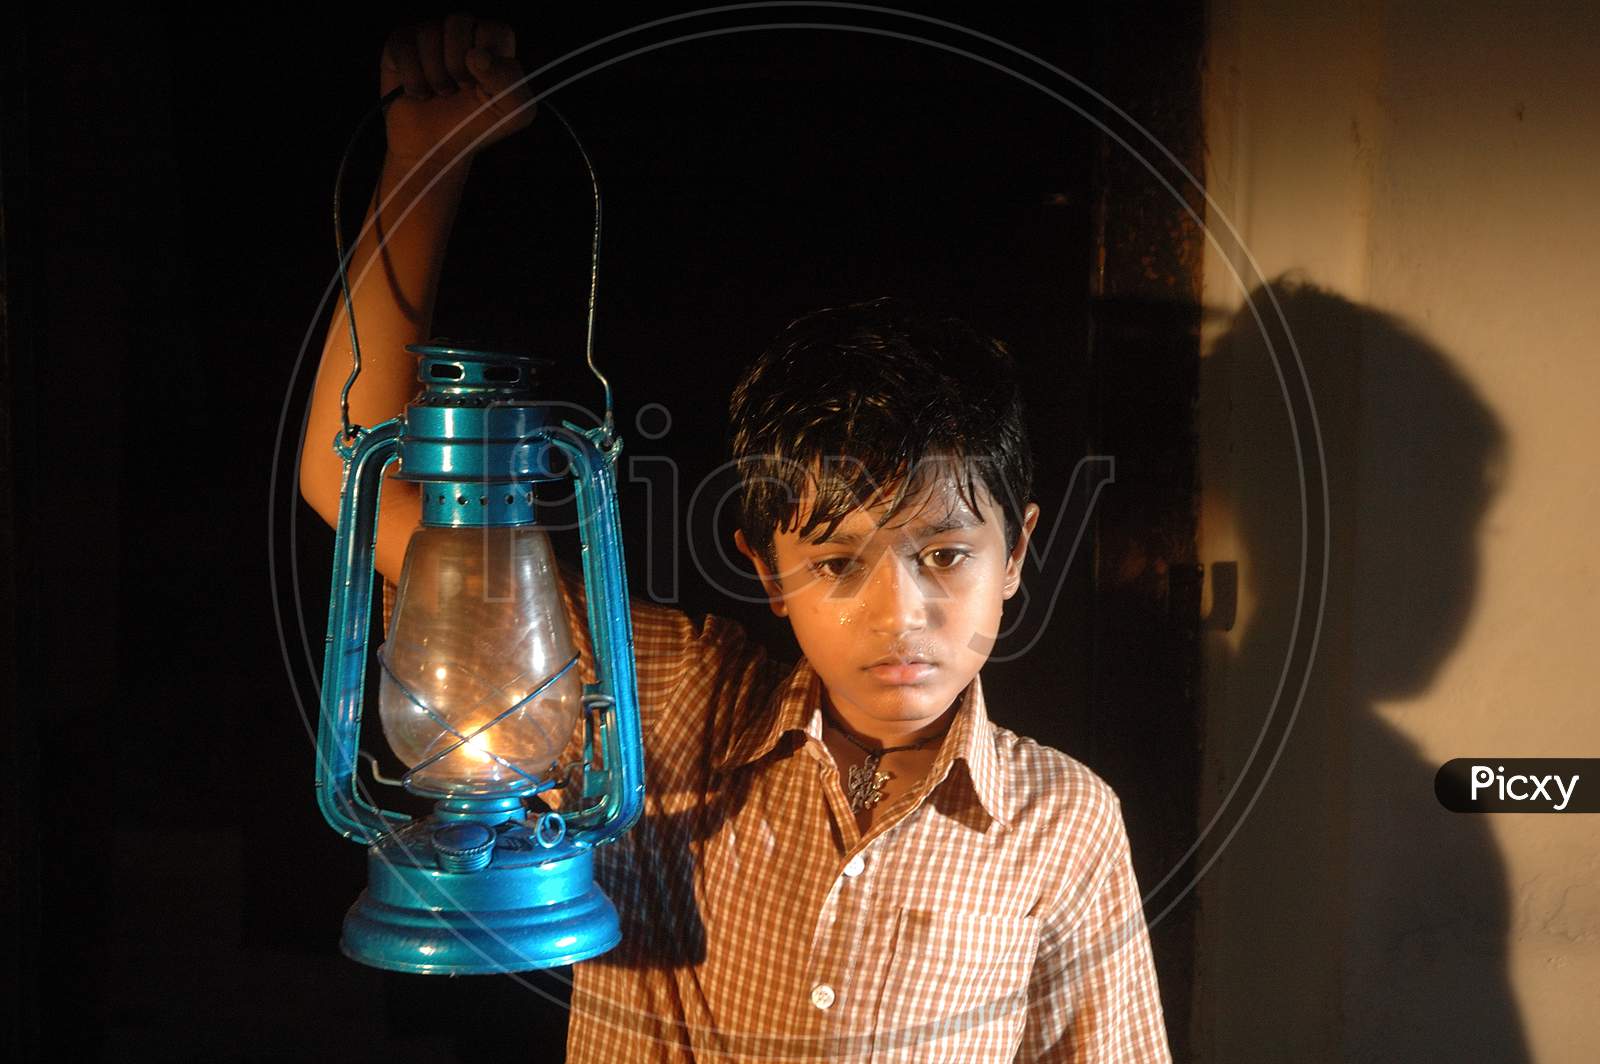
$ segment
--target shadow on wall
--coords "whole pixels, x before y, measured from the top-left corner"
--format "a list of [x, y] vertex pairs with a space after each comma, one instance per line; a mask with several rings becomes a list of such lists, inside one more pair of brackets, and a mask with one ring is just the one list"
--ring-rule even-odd
[[[1207, 635], [1206, 661], [1208, 816], [1225, 805], [1208, 845], [1219, 845], [1259, 785], [1259, 799], [1203, 887], [1199, 1040], [1217, 1060], [1526, 1061], [1528, 1054], [1508, 973], [1509, 900], [1505, 869], [1484, 819], [1445, 813], [1432, 796], [1436, 762], [1383, 716], [1404, 724], [1405, 701], [1425, 693], [1461, 637], [1478, 588], [1478, 524], [1496, 490], [1507, 448], [1494, 414], [1440, 352], [1393, 318], [1303, 283], [1282, 279], [1270, 285], [1306, 369], [1326, 459], [1330, 536], [1326, 603], [1310, 681], [1277, 765], [1267, 772], [1290, 719], [1303, 669], [1285, 666], [1294, 637], [1303, 537], [1294, 432], [1268, 346], [1278, 351], [1291, 386], [1295, 369], [1281, 324], [1264, 332], [1246, 307], [1203, 363], [1200, 420], [1211, 511], [1232, 514], [1242, 593], [1239, 631]], [[1305, 645], [1317, 617], [1313, 578], [1298, 638]], [[1441, 758], [1475, 754], [1438, 733], [1433, 751]], [[1308, 449], [1315, 446], [1303, 408], [1298, 435]], [[1251, 301], [1269, 318], [1269, 292], [1257, 290]], [[1312, 478], [1312, 520], [1321, 517]]]

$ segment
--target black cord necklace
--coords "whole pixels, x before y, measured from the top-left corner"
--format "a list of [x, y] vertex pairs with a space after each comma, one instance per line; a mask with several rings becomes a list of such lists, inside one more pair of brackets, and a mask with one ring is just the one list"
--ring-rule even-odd
[[852, 811], [868, 810], [884, 798], [883, 785], [891, 778], [889, 774], [876, 771], [883, 757], [889, 754], [919, 749], [936, 740], [941, 739], [948, 733], [949, 725], [938, 734], [927, 736], [914, 743], [875, 750], [856, 739], [825, 711], [823, 720], [854, 746], [867, 755], [863, 763], [848, 769], [846, 791]]

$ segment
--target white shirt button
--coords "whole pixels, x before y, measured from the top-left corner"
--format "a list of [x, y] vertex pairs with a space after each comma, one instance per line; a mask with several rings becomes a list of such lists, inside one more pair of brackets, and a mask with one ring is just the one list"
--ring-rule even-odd
[[836, 997], [834, 989], [826, 984], [819, 984], [812, 989], [810, 996], [811, 1003], [820, 1010], [826, 1010], [834, 1004]]
[[853, 878], [860, 875], [864, 871], [865, 865], [864, 857], [860, 854], [856, 854], [847, 862], [842, 871], [844, 876]]

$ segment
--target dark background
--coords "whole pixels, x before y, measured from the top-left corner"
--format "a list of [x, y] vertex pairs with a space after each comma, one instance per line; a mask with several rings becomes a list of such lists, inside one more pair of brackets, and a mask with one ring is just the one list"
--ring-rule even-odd
[[[562, 975], [442, 980], [367, 971], [337, 954], [339, 919], [364, 882], [364, 855], [323, 826], [311, 796], [312, 747], [296, 702], [313, 711], [332, 535], [293, 494], [292, 467], [333, 274], [330, 186], [340, 151], [375, 95], [377, 54], [388, 28], [415, 13], [329, 9], [305, 20], [259, 11], [247, 25], [181, 8], [139, 14], [37, 9], [7, 19], [0, 168], [4, 194], [8, 580], [13, 718], [5, 885], [15, 917], [9, 1040], [22, 1058], [472, 1060], [511, 1050], [560, 1059]], [[1123, 794], [1141, 880], [1153, 882], [1192, 839], [1194, 767], [1190, 561], [1193, 234], [1183, 232], [1179, 207], [1082, 116], [980, 63], [914, 43], [829, 29], [732, 34], [624, 60], [552, 95], [588, 145], [607, 197], [596, 357], [612, 379], [629, 455], [674, 458], [680, 495], [623, 486], [632, 587], [742, 620], [790, 655], [793, 637], [762, 605], [732, 600], [696, 574], [685, 545], [726, 543], [726, 525], [687, 511], [688, 495], [724, 458], [724, 401], [739, 369], [785, 321], [819, 306], [897, 293], [947, 310], [1010, 343], [1023, 371], [1045, 520], [1076, 526], [1088, 498], [1062, 500], [1079, 455], [1116, 454], [1118, 465], [1053, 611], [1032, 603], [1013, 648], [1044, 629], [1030, 653], [984, 670], [995, 719], [1087, 761]], [[561, 360], [560, 395], [594, 405], [599, 390], [581, 371], [590, 217], [587, 178], [566, 136], [547, 118], [477, 162], [445, 270], [436, 333], [492, 339]], [[1197, 148], [1198, 14], [1191, 3], [1100, 13], [1061, 7], [1046, 19], [956, 4], [917, 7], [1029, 49], [1099, 87], [1190, 159]], [[527, 68], [679, 8], [507, 11]], [[1155, 934], [1175, 1049], [1186, 1039], [1192, 913], [1182, 907]], [[352, 226], [370, 190], [380, 139], [373, 127], [355, 151], [345, 203]], [[903, 18], [811, 9], [806, 17], [921, 32]], [[653, 441], [635, 430], [638, 408], [652, 402], [671, 413], [670, 431]], [[1072, 526], [1031, 579], [1043, 591], [1061, 575]]]

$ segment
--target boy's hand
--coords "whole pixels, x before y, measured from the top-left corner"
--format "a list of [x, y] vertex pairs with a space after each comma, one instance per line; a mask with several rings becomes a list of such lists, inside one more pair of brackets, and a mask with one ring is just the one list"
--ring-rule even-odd
[[518, 83], [524, 74], [515, 56], [515, 33], [508, 24], [457, 13], [444, 19], [396, 29], [386, 42], [380, 63], [380, 93], [404, 86], [405, 92], [389, 106], [386, 117], [389, 154], [398, 160], [415, 163], [438, 147], [432, 160], [444, 166], [530, 125], [534, 112], [529, 90]]

